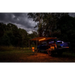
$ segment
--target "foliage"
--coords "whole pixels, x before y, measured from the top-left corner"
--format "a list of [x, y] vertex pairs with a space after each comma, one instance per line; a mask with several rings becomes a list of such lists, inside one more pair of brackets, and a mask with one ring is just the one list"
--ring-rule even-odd
[[38, 27], [38, 31], [37, 29], [39, 36], [45, 36], [48, 37], [46, 36], [51, 37], [56, 37], [64, 41], [70, 42], [72, 46], [72, 48], [75, 44], [74, 45], [75, 41], [75, 18], [70, 16], [68, 13], [30, 13], [28, 14], [31, 19], [32, 17], [35, 22], [37, 21], [38, 22], [36, 27]]
[[29, 18], [33, 18], [33, 20], [38, 22], [36, 27], [38, 27], [38, 30], [37, 30], [39, 34], [39, 36], [52, 36], [52, 32], [56, 31], [54, 30], [57, 29], [57, 25], [61, 17], [64, 16], [69, 15], [66, 13], [29, 13], [28, 16], [29, 14]]
[[15, 25], [10, 23], [7, 24], [7, 25], [3, 23], [0, 23], [0, 46], [9, 46], [22, 47], [28, 47], [29, 46], [29, 42], [31, 38], [33, 38], [37, 36], [36, 32], [31, 33], [33, 34], [28, 34], [26, 30], [19, 28]]
[[47, 15], [51, 15], [49, 14], [52, 13], [53, 16], [55, 13], [54, 12], [56, 11], [56, 16], [60, 17], [58, 16], [63, 15], [61, 16], [66, 15], [68, 15], [69, 11], [68, 9], [52, 9], [52, 12], [51, 11], [51, 9], [29, 9], [28, 17], [31, 18], [33, 18], [34, 21], [39, 21], [39, 18], [42, 18]]
[[[72, 17], [68, 15], [66, 16], [61, 17], [58, 23], [60, 23], [58, 25], [58, 29], [62, 30], [61, 31], [61, 33], [60, 38], [66, 41], [73, 42], [75, 42], [74, 37], [75, 39], [75, 18]], [[62, 38], [62, 36], [63, 36], [63, 37]]]
[[43, 21], [43, 26], [44, 32], [44, 36], [52, 36], [52, 32], [55, 30], [57, 21], [56, 14], [48, 13], [46, 14], [44, 14]]

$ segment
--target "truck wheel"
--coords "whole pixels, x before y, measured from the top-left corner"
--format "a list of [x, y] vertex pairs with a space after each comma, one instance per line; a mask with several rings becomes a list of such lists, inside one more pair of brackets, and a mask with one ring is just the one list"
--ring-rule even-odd
[[48, 55], [50, 56], [51, 55], [51, 51], [49, 50], [47, 50]]

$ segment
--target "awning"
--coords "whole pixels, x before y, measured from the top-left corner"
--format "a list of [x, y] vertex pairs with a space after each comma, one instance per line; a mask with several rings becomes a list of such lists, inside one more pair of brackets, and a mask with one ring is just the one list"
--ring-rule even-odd
[[33, 41], [40, 41], [38, 42], [43, 41], [44, 41], [52, 39], [58, 39], [55, 37], [37, 37], [30, 40]]

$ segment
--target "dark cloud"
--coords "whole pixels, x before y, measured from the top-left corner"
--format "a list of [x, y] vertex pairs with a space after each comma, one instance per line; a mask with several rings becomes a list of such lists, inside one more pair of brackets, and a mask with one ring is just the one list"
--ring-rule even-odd
[[[33, 28], [35, 27], [34, 26], [37, 24], [31, 19], [30, 19], [27, 17], [28, 9], [0, 9], [0, 21], [2, 21], [6, 23], [10, 23], [8, 22], [13, 23], [16, 25], [17, 25], [17, 27], [25, 29], [28, 33], [29, 32], [33, 30], [37, 30]], [[75, 9], [70, 9], [69, 12], [70, 12], [69, 15], [71, 16], [75, 16]]]
[[75, 17], [75, 9], [69, 9], [69, 15], [73, 17]]
[[0, 20], [4, 20], [5, 14], [2, 14], [1, 12], [0, 16]]
[[17, 26], [27, 30], [27, 31], [32, 30], [33, 30], [36, 23], [31, 19], [30, 19], [27, 17], [28, 9], [0, 9], [0, 21], [2, 21], [6, 23], [10, 23], [9, 22], [16, 24]]

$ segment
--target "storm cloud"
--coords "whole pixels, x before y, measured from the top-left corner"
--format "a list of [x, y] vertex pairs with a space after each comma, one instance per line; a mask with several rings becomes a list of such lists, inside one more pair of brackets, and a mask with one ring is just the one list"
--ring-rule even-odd
[[28, 18], [27, 13], [28, 15], [28, 9], [0, 9], [0, 21], [6, 23], [12, 23], [16, 25], [17, 25], [17, 27], [24, 29], [28, 32], [33, 31], [31, 30], [35, 30], [34, 27], [37, 23], [36, 23], [32, 20], [34, 19]]
[[[34, 19], [28, 18], [27, 13], [28, 15], [28, 9], [0, 9], [0, 22], [8, 23], [12, 23], [16, 25], [17, 25], [18, 28], [20, 28], [24, 29], [28, 32], [30, 33], [32, 31], [37, 29], [34, 29], [34, 27], [37, 23], [34, 21], [32, 20]], [[74, 17], [75, 15], [75, 9], [69, 9], [69, 15]]]

